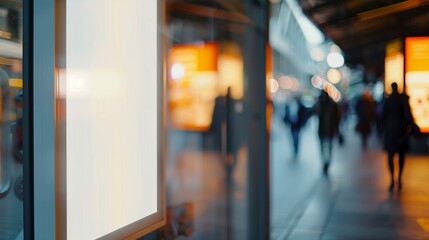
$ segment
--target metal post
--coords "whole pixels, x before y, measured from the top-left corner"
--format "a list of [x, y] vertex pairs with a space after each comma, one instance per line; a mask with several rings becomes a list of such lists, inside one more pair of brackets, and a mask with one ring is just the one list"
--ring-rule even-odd
[[33, 80], [33, 103], [34, 119], [33, 123], [34, 129], [34, 219], [34, 239], [56, 239], [55, 204], [55, 138], [54, 134], [55, 120], [55, 90], [54, 86], [55, 58], [55, 0], [34, 0], [34, 16], [33, 20], [34, 34], [34, 44], [33, 59], [34, 63]]
[[24, 134], [23, 143], [23, 168], [24, 190], [24, 238], [27, 240], [34, 239], [34, 188], [33, 184], [34, 180], [33, 149], [33, 83], [33, 24], [33, 0], [24, 0], [23, 5], [23, 79], [24, 83], [23, 92], [23, 107], [24, 111], [23, 120]]
[[266, 47], [268, 40], [268, 1], [262, 0], [247, 0], [246, 5], [246, 15], [254, 21], [255, 25], [251, 26], [247, 26], [245, 49], [244, 53], [246, 84], [247, 93], [245, 103], [248, 110], [249, 126], [248, 147], [249, 151], [248, 174], [248, 212], [249, 216], [248, 229], [248, 239], [269, 239], [269, 157], [268, 140], [266, 126], [266, 105], [267, 101], [266, 96]]

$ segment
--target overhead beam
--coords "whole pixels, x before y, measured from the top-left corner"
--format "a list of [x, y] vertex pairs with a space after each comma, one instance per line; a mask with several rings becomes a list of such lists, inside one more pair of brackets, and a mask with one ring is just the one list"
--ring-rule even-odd
[[360, 13], [357, 16], [359, 21], [364, 21], [385, 16], [394, 14], [400, 12], [409, 10], [427, 5], [429, 5], [429, 0], [409, 0], [411, 1], [406, 1], [399, 3], [376, 9]]
[[[358, 3], [360, 4], [356, 4], [356, 2], [350, 3], [348, 2], [344, 5], [347, 12], [346, 12], [342, 14], [337, 14], [331, 17], [324, 22], [321, 22], [320, 25], [322, 28], [327, 27], [334, 25], [341, 25], [351, 23], [361, 20], [358, 18], [359, 14], [382, 8], [387, 7], [385, 2], [375, 1], [364, 1]], [[391, 4], [393, 3], [388, 3]]]
[[344, 0], [329, 0], [331, 1], [326, 1], [322, 3], [313, 6], [309, 9], [309, 12], [316, 12], [322, 10], [323, 8], [332, 7], [336, 7], [340, 4], [343, 4], [344, 2]]
[[224, 20], [241, 23], [246, 24], [253, 26], [256, 24], [244, 14], [237, 12], [232, 12], [225, 10], [218, 9], [201, 5], [186, 3], [174, 2], [167, 4], [167, 11], [178, 12], [190, 14], [196, 16], [207, 17]]

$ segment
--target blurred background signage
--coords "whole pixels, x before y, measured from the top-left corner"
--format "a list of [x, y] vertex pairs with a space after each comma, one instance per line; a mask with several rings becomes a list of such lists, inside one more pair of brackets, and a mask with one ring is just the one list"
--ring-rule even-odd
[[208, 131], [212, 122], [213, 114], [215, 103], [215, 99], [220, 96], [226, 96], [229, 87], [230, 91], [230, 98], [238, 100], [243, 98], [244, 91], [243, 86], [243, 60], [239, 48], [236, 44], [228, 42], [216, 43], [218, 42], [196, 42], [198, 43], [177, 44], [172, 46], [169, 52], [168, 69], [169, 107], [172, 127], [178, 129], [196, 131]]
[[403, 92], [404, 78], [404, 61], [402, 41], [400, 38], [395, 40], [391, 41], [387, 44], [386, 48], [385, 67], [385, 92], [390, 95], [391, 91], [391, 84], [394, 82], [398, 84], [398, 88], [399, 92]]
[[218, 43], [202, 43], [175, 45], [170, 49], [169, 58], [169, 67], [170, 71], [168, 84], [169, 88], [169, 100], [170, 112], [172, 120], [171, 124], [175, 127], [180, 129], [197, 130], [203, 131], [208, 129], [211, 122], [214, 106], [214, 100], [218, 93], [218, 77], [217, 73], [218, 67]]
[[58, 219], [62, 234], [61, 239], [135, 239], [164, 224], [164, 207], [162, 179], [162, 163], [160, 155], [160, 134], [162, 126], [162, 105], [159, 101], [162, 93], [162, 58], [158, 38], [160, 17], [158, 13], [160, 6], [157, 0], [128, 0], [124, 1], [108, 0], [74, 0], [63, 2], [64, 19], [60, 22], [65, 23], [65, 36], [59, 38], [63, 43], [65, 54], [57, 54], [65, 64], [59, 68], [61, 86], [60, 99], [65, 100], [64, 119], [66, 127], [65, 138], [60, 149], [65, 149], [65, 165], [58, 173], [66, 192], [60, 195], [60, 206], [65, 206]]
[[405, 41], [405, 55], [406, 59], [405, 66], [405, 86], [406, 92], [410, 97], [410, 103], [415, 121], [420, 127], [423, 132], [429, 132], [429, 37], [407, 37]]

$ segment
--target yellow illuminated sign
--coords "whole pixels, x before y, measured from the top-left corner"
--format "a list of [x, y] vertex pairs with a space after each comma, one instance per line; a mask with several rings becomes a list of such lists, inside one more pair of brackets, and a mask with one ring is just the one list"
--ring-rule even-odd
[[23, 86], [23, 80], [18, 78], [10, 78], [8, 81], [10, 87], [22, 88]]
[[405, 78], [406, 92], [410, 97], [410, 103], [415, 121], [423, 132], [429, 132], [429, 37], [407, 37], [405, 43], [405, 48], [406, 52], [405, 65], [406, 73]]

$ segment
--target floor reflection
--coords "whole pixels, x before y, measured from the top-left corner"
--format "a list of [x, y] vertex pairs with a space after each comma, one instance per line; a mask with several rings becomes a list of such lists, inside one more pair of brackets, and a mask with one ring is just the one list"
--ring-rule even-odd
[[403, 190], [388, 191], [389, 181], [386, 159], [386, 154], [382, 151], [380, 143], [375, 135], [371, 137], [368, 151], [361, 151], [359, 140], [352, 128], [353, 124], [348, 124], [345, 138], [346, 142], [344, 146], [335, 146], [331, 172], [328, 178], [323, 177], [321, 173], [321, 166], [316, 131], [317, 124], [312, 120], [303, 132], [303, 142], [299, 157], [295, 160], [290, 156], [292, 144], [288, 138], [289, 134], [279, 118], [273, 124], [277, 130], [272, 139], [272, 172], [271, 239], [352, 239], [429, 239], [429, 234], [425, 229], [424, 219], [429, 218], [429, 156], [407, 156], [403, 179]]
[[[247, 148], [243, 146], [237, 150], [236, 159], [233, 169], [229, 172], [227, 166], [226, 155], [221, 152], [205, 150], [201, 150], [199, 135], [190, 136], [183, 132], [175, 132], [170, 135], [170, 141], [175, 142], [171, 145], [175, 147], [170, 153], [167, 164], [167, 207], [171, 209], [170, 216], [185, 209], [187, 213], [187, 221], [192, 223], [192, 230], [185, 236], [191, 239], [241, 239], [246, 230], [246, 219], [247, 205], [246, 201], [247, 175], [247, 161], [248, 157]], [[164, 239], [174, 239], [175, 235], [170, 233], [171, 229], [164, 229], [164, 235], [168, 235]], [[172, 228], [181, 224], [173, 223]], [[182, 142], [189, 139], [191, 142]], [[178, 216], [177, 222], [181, 222]], [[179, 232], [176, 228], [173, 232]]]

